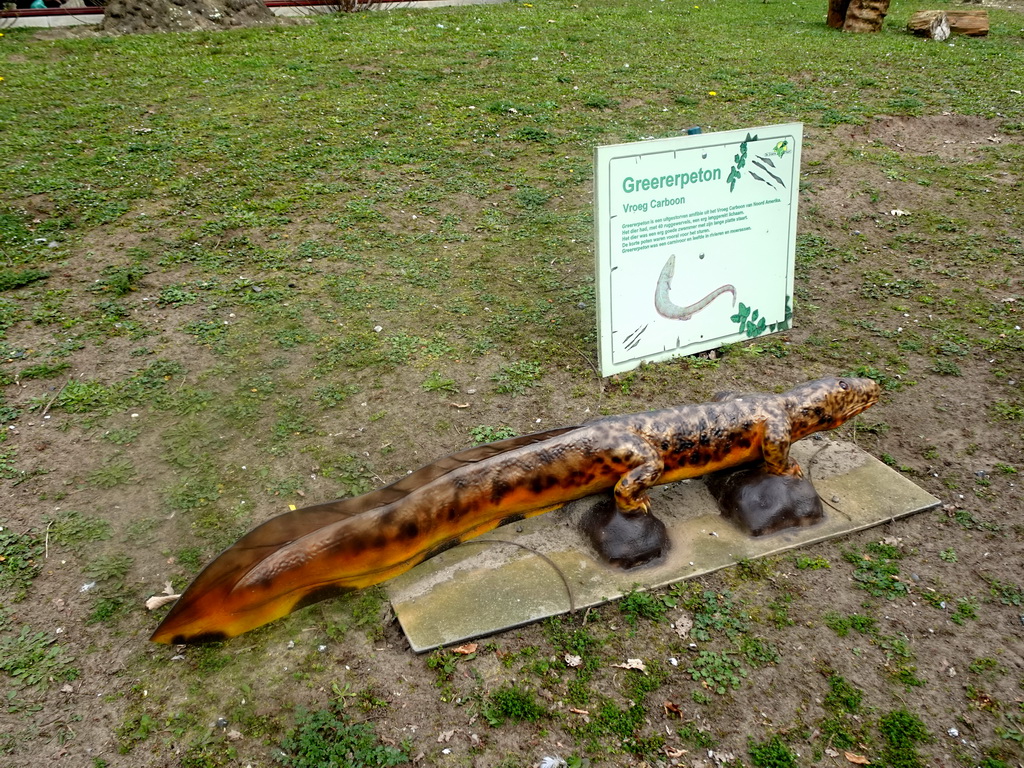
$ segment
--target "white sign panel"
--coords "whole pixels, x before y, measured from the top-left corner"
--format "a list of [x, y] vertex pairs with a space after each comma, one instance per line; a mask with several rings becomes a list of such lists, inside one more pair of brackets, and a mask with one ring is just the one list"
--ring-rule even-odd
[[601, 375], [630, 370], [641, 363], [694, 353], [790, 327], [802, 128], [798, 123], [693, 135], [596, 148], [595, 156], [595, 216]]

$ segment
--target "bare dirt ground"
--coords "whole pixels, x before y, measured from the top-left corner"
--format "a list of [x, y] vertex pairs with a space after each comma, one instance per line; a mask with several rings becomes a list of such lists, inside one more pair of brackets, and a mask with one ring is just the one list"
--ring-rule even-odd
[[[94, 429], [64, 428], [72, 414], [35, 412], [8, 431], [25, 468], [46, 467], [47, 473], [2, 485], [5, 524], [15, 531], [40, 530], [59, 507], [112, 520], [115, 540], [130, 536], [136, 556], [129, 587], [139, 598], [115, 629], [89, 620], [93, 606], [83, 585], [82, 564], [102, 543], [69, 549], [49, 540], [28, 600], [7, 605], [8, 618], [52, 633], [67, 649], [79, 674], [63, 680], [56, 665], [51, 686], [12, 693], [0, 721], [10, 766], [273, 766], [284, 713], [298, 704], [314, 708], [346, 691], [357, 719], [371, 720], [386, 743], [406, 745], [417, 764], [447, 766], [537, 765], [546, 756], [590, 755], [590, 765], [724, 765], [751, 761], [747, 742], [780, 733], [804, 765], [851, 765], [864, 753], [876, 764], [898, 765], [873, 724], [901, 705], [922, 719], [930, 736], [918, 748], [926, 766], [1023, 765], [1024, 646], [1022, 481], [1024, 437], [1019, 416], [1024, 372], [1020, 348], [987, 348], [949, 337], [916, 348], [879, 346], [877, 369], [892, 372], [886, 397], [846, 437], [891, 462], [944, 502], [941, 509], [799, 553], [831, 567], [801, 567], [789, 556], [700, 580], [699, 589], [732, 596], [779, 654], [773, 662], [748, 668], [742, 684], [719, 695], [687, 672], [698, 652], [675, 630], [694, 609], [670, 607], [664, 620], [636, 623], [613, 604], [555, 626], [536, 625], [482, 640], [474, 658], [451, 661], [450, 676], [412, 652], [386, 609], [336, 642], [323, 632], [353, 609], [324, 603], [214, 651], [153, 646], [146, 639], [158, 620], [140, 605], [171, 576], [176, 548], [151, 521], [168, 478], [160, 429], [145, 429], [124, 450], [138, 472], [129, 484], [105, 490], [83, 480], [106, 465], [103, 433], [169, 417], [150, 409], [108, 417]], [[882, 119], [865, 126], [808, 131], [804, 162], [809, 187], [802, 201], [802, 232], [849, 244], [846, 259], [827, 254], [800, 273], [796, 327], [780, 339], [799, 352], [785, 357], [752, 354], [745, 365], [703, 369], [677, 365], [643, 375], [678, 377], [678, 400], [700, 400], [717, 389], [771, 387], [837, 371], [852, 344], [871, 357], [872, 339], [890, 340], [912, 328], [940, 329], [943, 300], [975, 301], [981, 325], [997, 315], [1020, 326], [1022, 320], [1020, 212], [1000, 207], [1000, 189], [1021, 184], [1019, 168], [997, 166], [987, 175], [992, 203], [983, 224], [963, 223], [969, 212], [957, 211], [961, 235], [975, 225], [1002, 229], [1016, 254], [1017, 273], [992, 276], [988, 290], [977, 287], [987, 268], [984, 255], [945, 249], [933, 239], [902, 238], [899, 257], [886, 253], [908, 220], [949, 206], [949, 191], [886, 176], [874, 164], [859, 166], [852, 158], [860, 147], [963, 164], [1021, 136], [1001, 133], [999, 120], [945, 116]], [[473, 424], [573, 423], [616, 403], [625, 384], [619, 378], [600, 382], [572, 352], [571, 371], [550, 374], [546, 387], [519, 397], [511, 414], [503, 402], [480, 399], [468, 412], [422, 398], [418, 380], [397, 374], [385, 390], [368, 388], [366, 413], [388, 403], [390, 434], [364, 419], [321, 425], [337, 448], [371, 450], [392, 441], [397, 449], [374, 466], [384, 482], [455, 449]], [[898, 552], [903, 595], [887, 601], [860, 589], [843, 551], [859, 552], [881, 540]], [[539, 721], [492, 726], [480, 712], [495, 688], [518, 681], [533, 691], [549, 714]], [[561, 662], [567, 647], [557, 627], [584, 630], [599, 640], [601, 664], [587, 682], [591, 706], [572, 704], [574, 669]], [[135, 369], [126, 343], [114, 339], [95, 357], [75, 357], [75, 374], [114, 380]], [[839, 677], [863, 691], [863, 703], [845, 721], [854, 742], [838, 750], [827, 724], [836, 716], [828, 682]], [[170, 329], [165, 337], [186, 369], [216, 378], [218, 362], [209, 349]], [[610, 665], [636, 657], [661, 670], [657, 686], [636, 702], [632, 671]], [[865, 291], [864, 272], [884, 269], [910, 289], [881, 303]], [[933, 345], [954, 344], [958, 375], [914, 375], [934, 365]], [[635, 730], [618, 733], [600, 708], [646, 707]], [[462, 381], [486, 383], [497, 362], [488, 358], [464, 363]], [[19, 383], [19, 402], [56, 394], [52, 379]], [[873, 618], [874, 633], [834, 630], [829, 616]], [[52, 328], [24, 323], [9, 332], [20, 346], [31, 346]], [[246, 464], [246, 446], [210, 445], [237, 467]], [[74, 286], [93, 277], [85, 265], [69, 268], [55, 280]], [[146, 291], [180, 281], [180, 275], [152, 274]], [[284, 455], [283, 466], [308, 473], [307, 457]], [[304, 493], [311, 502], [331, 486], [314, 479]], [[449, 430], [400, 430], [399, 425], [447, 423]], [[182, 305], [166, 327], [180, 328], [192, 310]], [[729, 641], [717, 634], [705, 648], [729, 651]], [[1009, 403], [1005, 418], [992, 418], [995, 403]], [[961, 599], [975, 610], [956, 613]], [[936, 303], [915, 301], [925, 291]], [[994, 585], [1018, 585], [1002, 594]], [[651, 749], [632, 749], [639, 738]]]

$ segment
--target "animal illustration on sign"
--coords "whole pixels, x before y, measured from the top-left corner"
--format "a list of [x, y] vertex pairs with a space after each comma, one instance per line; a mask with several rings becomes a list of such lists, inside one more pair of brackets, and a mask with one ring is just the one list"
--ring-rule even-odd
[[677, 305], [670, 298], [671, 283], [674, 276], [675, 266], [675, 255], [671, 255], [667, 260], [659, 276], [655, 292], [655, 307], [659, 314], [670, 319], [676, 319], [685, 321], [691, 319], [693, 315], [710, 305], [717, 297], [726, 293], [732, 293], [732, 306], [736, 304], [736, 289], [731, 283], [720, 286], [695, 303], [684, 306]]
[[617, 510], [628, 516], [649, 511], [649, 488], [761, 460], [768, 475], [802, 476], [800, 468], [788, 455], [791, 443], [818, 431], [833, 429], [877, 402], [881, 390], [873, 379], [827, 378], [803, 384], [781, 394], [723, 394], [714, 402], [602, 418], [581, 426], [565, 427], [478, 446], [438, 460], [381, 489], [356, 497], [303, 508], [274, 517], [251, 531], [217, 557], [195, 579], [152, 635], [152, 641], [176, 644], [210, 642], [232, 637], [284, 616], [297, 609], [344, 592], [380, 583], [454, 546], [502, 525], [556, 509], [575, 499], [611, 490]]

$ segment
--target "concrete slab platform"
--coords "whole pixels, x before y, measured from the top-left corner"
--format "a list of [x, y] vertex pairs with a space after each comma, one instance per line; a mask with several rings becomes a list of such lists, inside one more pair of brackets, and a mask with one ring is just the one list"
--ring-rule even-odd
[[824, 522], [753, 539], [723, 518], [701, 479], [659, 487], [652, 494], [652, 509], [666, 524], [671, 542], [670, 552], [654, 563], [624, 572], [599, 561], [578, 523], [596, 501], [594, 497], [582, 499], [552, 513], [498, 529], [433, 558], [388, 583], [387, 588], [396, 615], [414, 651], [422, 652], [513, 628], [554, 615], [614, 600], [634, 589], [652, 589], [706, 574], [744, 560], [759, 558], [868, 528], [937, 506], [940, 501], [856, 446], [823, 438], [800, 441], [791, 450], [826, 503]]

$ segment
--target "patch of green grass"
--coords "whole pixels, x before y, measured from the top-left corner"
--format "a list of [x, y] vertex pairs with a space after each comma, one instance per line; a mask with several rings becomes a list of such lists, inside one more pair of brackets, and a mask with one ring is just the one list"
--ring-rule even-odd
[[798, 763], [795, 755], [785, 743], [778, 734], [774, 734], [768, 739], [759, 743], [750, 738], [748, 745], [748, 751], [752, 764], [758, 768], [797, 768]]
[[475, 445], [483, 444], [502, 440], [518, 436], [516, 431], [509, 427], [495, 427], [484, 425], [479, 425], [469, 430], [470, 437]]
[[40, 573], [42, 566], [41, 562], [44, 552], [44, 541], [30, 531], [19, 535], [9, 527], [0, 527], [0, 586], [10, 595], [12, 600], [16, 602], [24, 599], [32, 582]]
[[738, 648], [749, 666], [756, 668], [778, 663], [781, 659], [781, 655], [776, 647], [770, 642], [764, 639], [750, 636], [745, 636], [739, 639]]
[[898, 709], [879, 718], [878, 728], [885, 745], [880, 756], [882, 763], [893, 768], [919, 768], [925, 764], [917, 750], [918, 745], [930, 740], [929, 733], [920, 718], [905, 709]]
[[496, 392], [515, 395], [524, 394], [528, 389], [537, 385], [543, 374], [543, 370], [539, 363], [525, 361], [518, 361], [500, 369], [491, 378], [496, 384]]
[[681, 605], [692, 614], [694, 625], [689, 634], [698, 641], [709, 641], [713, 634], [723, 634], [731, 640], [748, 631], [749, 627], [748, 617], [736, 605], [730, 592], [717, 593], [710, 590], [693, 590], [684, 597]]
[[481, 711], [482, 716], [494, 727], [503, 725], [506, 720], [510, 720], [518, 722], [536, 722], [547, 715], [546, 708], [537, 703], [535, 695], [532, 691], [517, 685], [504, 685], [491, 693]]
[[873, 635], [877, 630], [877, 620], [872, 617], [858, 614], [852, 614], [844, 616], [835, 612], [827, 612], [824, 617], [824, 623], [840, 637], [847, 637], [851, 629], [865, 635]]
[[1003, 604], [1018, 607], [1024, 606], [1024, 590], [1018, 585], [992, 578], [985, 578], [989, 585], [991, 594]]
[[[86, 413], [115, 408], [117, 401], [117, 394], [112, 388], [97, 381], [70, 379], [53, 401], [51, 408], [64, 410], [69, 413]], [[50, 402], [51, 398], [46, 397], [37, 399], [34, 404], [38, 407], [44, 407]]]
[[653, 621], [662, 621], [667, 613], [669, 606], [662, 600], [648, 592], [641, 591], [634, 589], [625, 595], [618, 603], [619, 610], [624, 614], [627, 623], [632, 627], [637, 627], [641, 619]]
[[359, 392], [359, 388], [353, 385], [339, 384], [328, 384], [314, 390], [312, 397], [324, 407], [329, 408], [337, 407], [347, 401], [349, 397]]
[[435, 676], [435, 685], [440, 688], [445, 689], [449, 684], [457, 669], [459, 656], [442, 648], [438, 648], [426, 658], [426, 666], [434, 672]]
[[900, 390], [909, 383], [903, 379], [886, 374], [877, 368], [872, 366], [861, 365], [854, 368], [843, 375], [847, 376], [869, 378], [874, 380], [886, 391], [895, 392]]
[[75, 548], [88, 543], [111, 539], [112, 533], [112, 526], [108, 521], [101, 518], [83, 514], [76, 510], [60, 510], [49, 519], [47, 528], [49, 535], [50, 542], [56, 544], [71, 548]]
[[39, 379], [51, 378], [66, 372], [70, 368], [70, 364], [66, 361], [59, 361], [54, 363], [43, 362], [32, 365], [25, 368], [20, 372], [19, 377], [22, 380]]
[[429, 392], [458, 393], [458, 388], [454, 379], [446, 378], [436, 371], [434, 371], [421, 383], [421, 388]]
[[970, 598], [965, 597], [957, 599], [956, 606], [954, 611], [950, 618], [955, 624], [962, 626], [968, 621], [977, 620], [977, 604]]
[[591, 682], [602, 663], [600, 649], [603, 643], [586, 627], [568, 627], [565, 619], [556, 616], [549, 619], [545, 624], [545, 629], [548, 640], [564, 660], [565, 656], [579, 656], [580, 665], [574, 668], [574, 676], [570, 678], [566, 685], [566, 696], [568, 703], [578, 707], [587, 706], [592, 695]]
[[86, 478], [89, 483], [97, 488], [108, 489], [128, 483], [136, 476], [136, 471], [132, 462], [126, 459], [114, 459], [88, 474]]
[[902, 554], [897, 547], [878, 542], [867, 544], [864, 551], [844, 550], [843, 557], [854, 566], [853, 580], [863, 589], [875, 596], [891, 600], [909, 593], [907, 585], [900, 579], [898, 560], [902, 558]]
[[198, 295], [194, 292], [178, 286], [169, 286], [161, 289], [157, 297], [157, 304], [163, 306], [181, 306], [195, 304], [198, 300]]
[[1007, 401], [1000, 400], [993, 403], [990, 407], [990, 412], [995, 419], [999, 420], [1015, 422], [1024, 420], [1024, 405]]
[[982, 530], [992, 532], [997, 532], [1003, 529], [1001, 525], [988, 522], [980, 520], [976, 515], [968, 510], [962, 509], [958, 509], [953, 512], [951, 516], [956, 523], [966, 530]]
[[749, 581], [758, 581], [768, 579], [773, 575], [774, 571], [771, 561], [766, 558], [755, 559], [757, 560], [741, 559], [736, 565], [736, 571], [740, 580]]
[[802, 570], [812, 570], [829, 569], [831, 566], [827, 558], [820, 556], [813, 557], [804, 555], [797, 555], [794, 559], [794, 564], [797, 569]]
[[104, 439], [116, 445], [129, 445], [137, 439], [140, 433], [139, 428], [129, 427], [111, 429], [103, 434]]
[[45, 271], [36, 269], [26, 269], [0, 268], [0, 291], [5, 291], [23, 287], [37, 281], [45, 279], [49, 277], [49, 273]]
[[825, 707], [834, 711], [852, 714], [860, 712], [863, 699], [863, 691], [854, 686], [841, 676], [837, 674], [831, 674], [828, 678], [829, 691], [823, 702]]
[[130, 570], [134, 563], [134, 559], [127, 554], [113, 554], [100, 556], [92, 560], [85, 568], [86, 575], [99, 581], [106, 580], [118, 580], [123, 578]]
[[116, 297], [122, 297], [138, 289], [142, 278], [148, 273], [147, 269], [139, 265], [132, 265], [128, 266], [108, 266], [101, 270], [101, 277], [95, 281], [89, 289], [93, 291]]
[[118, 751], [122, 754], [129, 754], [137, 744], [145, 741], [155, 732], [159, 729], [159, 723], [147, 713], [143, 712], [130, 716], [118, 727], [116, 732], [118, 739]]
[[978, 657], [971, 661], [968, 667], [968, 671], [974, 674], [985, 674], [997, 671], [1001, 669], [999, 662], [991, 657]]
[[73, 659], [67, 656], [65, 649], [53, 637], [42, 631], [33, 631], [27, 626], [22, 626], [20, 633], [16, 635], [10, 633], [0, 636], [0, 671], [8, 675], [17, 687], [45, 687], [51, 682], [62, 682], [76, 679], [79, 673], [72, 665]]
[[707, 690], [723, 695], [729, 691], [738, 689], [747, 673], [738, 660], [729, 653], [700, 650], [687, 670], [693, 680], [699, 682]]

